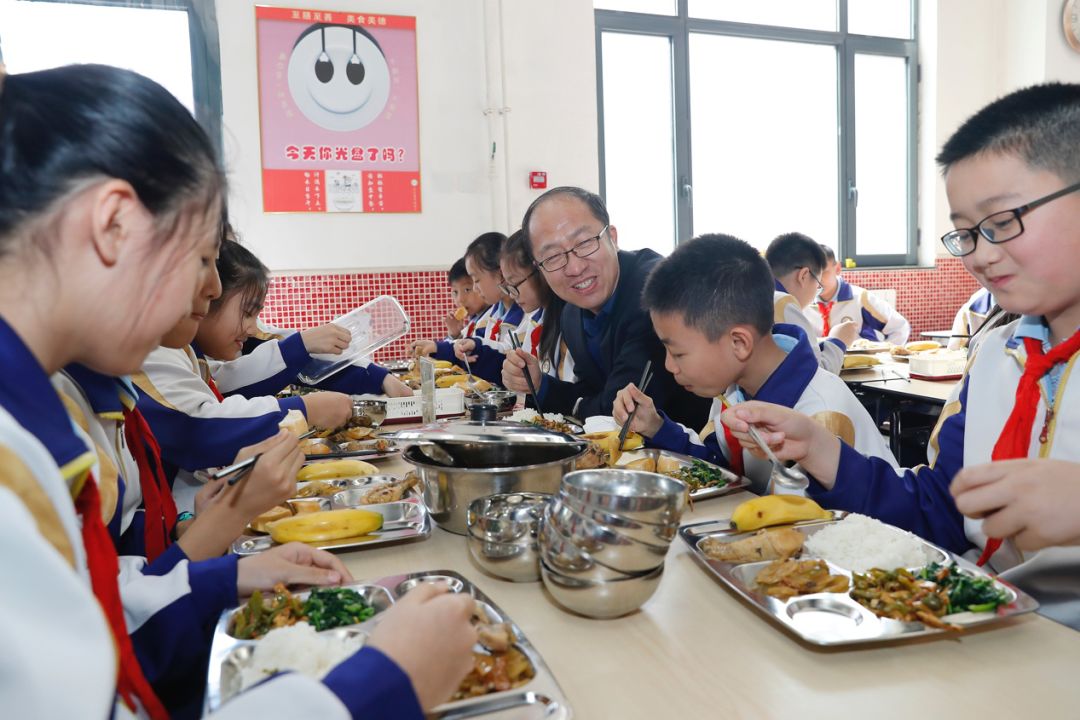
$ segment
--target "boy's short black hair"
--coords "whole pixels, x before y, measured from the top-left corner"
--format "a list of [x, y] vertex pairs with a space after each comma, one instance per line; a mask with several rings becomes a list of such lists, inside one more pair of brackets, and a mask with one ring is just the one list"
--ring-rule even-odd
[[808, 268], [815, 276], [819, 276], [825, 268], [827, 262], [825, 253], [817, 242], [802, 233], [790, 232], [778, 236], [770, 243], [765, 253], [765, 257], [774, 277], [782, 277], [797, 269]]
[[1080, 180], [1080, 84], [1046, 83], [1021, 89], [992, 102], [970, 117], [946, 142], [936, 159], [945, 174], [957, 162], [984, 152], [1016, 155], [1031, 167], [1051, 171], [1069, 183]]
[[836, 262], [836, 255], [832, 247], [822, 243], [818, 243], [825, 255], [828, 264]]
[[773, 324], [773, 279], [767, 264], [756, 249], [748, 243], [732, 236], [721, 234], [706, 234], [679, 245], [671, 255], [657, 264], [647, 279], [643, 293], [643, 306], [647, 311], [659, 314], [679, 314], [686, 325], [699, 331], [711, 342], [715, 342], [731, 327], [738, 324], [749, 325], [762, 335], [769, 333]]
[[470, 279], [469, 275], [466, 268], [465, 258], [463, 257], [456, 261], [451, 267], [448, 273], [448, 283], [452, 284], [453, 283], [461, 280]]

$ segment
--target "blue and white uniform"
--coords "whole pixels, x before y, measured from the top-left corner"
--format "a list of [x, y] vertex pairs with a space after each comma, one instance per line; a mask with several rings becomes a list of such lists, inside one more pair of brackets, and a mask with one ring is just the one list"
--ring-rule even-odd
[[[811, 344], [801, 327], [779, 324], [773, 327], [773, 337], [779, 347], [787, 352], [787, 356], [762, 385], [756, 396], [750, 398], [737, 386], [725, 394], [733, 404], [752, 399], [793, 408], [815, 419], [847, 443], [857, 448], [860, 452], [880, 458], [891, 467], [898, 467], [888, 445], [867, 411], [839, 377], [822, 369], [814, 356]], [[722, 428], [720, 416], [724, 409], [720, 400], [715, 399], [710, 410], [710, 421], [699, 434], [661, 414], [664, 421], [660, 429], [646, 444], [693, 456], [730, 468], [732, 453]], [[745, 475], [752, 481], [751, 490], [758, 493], [766, 492], [771, 472], [771, 464], [740, 448]]]
[[818, 338], [827, 335], [826, 325], [831, 328], [849, 320], [857, 325], [859, 337], [876, 342], [885, 341], [897, 345], [906, 343], [910, 333], [910, 325], [906, 319], [884, 300], [865, 289], [849, 283], [838, 276], [836, 293], [831, 300], [825, 301], [820, 298], [803, 311], [813, 327]]
[[[139, 717], [116, 698], [117, 651], [99, 603], [91, 591], [79, 522], [71, 495], [97, 461], [88, 440], [72, 422], [47, 376], [20, 338], [0, 318], [0, 364], [8, 371], [0, 381], [0, 566], [19, 581], [19, 591], [0, 593], [0, 637], [4, 637], [4, 672], [0, 673], [0, 704], [6, 716], [21, 718], [54, 717], [120, 718]], [[190, 653], [208, 651], [207, 629], [225, 607], [236, 604], [236, 557], [227, 557], [194, 564], [181, 557], [169, 568], [151, 575], [142, 558], [121, 558], [120, 580], [126, 623], [145, 673], [151, 682], [168, 684], [170, 671], [191, 669]], [[319, 682], [291, 673], [275, 676], [226, 705], [215, 717], [226, 718], [319, 716], [329, 718], [368, 717], [423, 718], [407, 675], [376, 649], [364, 648]]]
[[[962, 382], [957, 398], [945, 405], [929, 446], [932, 464], [898, 472], [877, 458], [868, 458], [843, 443], [835, 486], [828, 492], [812, 481], [809, 494], [827, 507], [863, 513], [911, 531], [951, 551], [976, 558], [986, 542], [980, 522], [966, 519], [958, 512], [948, 487], [961, 467], [987, 463], [1013, 406], [1026, 355], [1022, 337], [1039, 338], [1048, 349], [1049, 330], [1041, 318], [1025, 317], [988, 333]], [[988, 567], [1041, 601], [1041, 613], [1080, 630], [1080, 548], [1051, 548], [1026, 555], [1007, 540], [989, 561]], [[1080, 462], [1080, 381], [1070, 381], [1079, 353], [1043, 378], [1028, 457]], [[1046, 424], [1047, 443], [1040, 443], [1040, 429]], [[1048, 401], [1054, 412], [1047, 423]]]
[[956, 315], [951, 330], [951, 337], [948, 345], [948, 349], [958, 349], [969, 346], [971, 338], [982, 328], [995, 304], [993, 296], [989, 291], [981, 287], [961, 306]]
[[[509, 340], [510, 334], [506, 333], [507, 347], [504, 349], [493, 344], [477, 341], [474, 352], [478, 359], [470, 364], [474, 375], [497, 384], [501, 383], [502, 366], [507, 354], [512, 350], [513, 344]], [[511, 332], [516, 336], [521, 349], [536, 356], [538, 350], [539, 338], [543, 326], [544, 308], [540, 308], [530, 314], [524, 316]]]
[[774, 280], [774, 324], [794, 325], [800, 328], [807, 337], [819, 365], [830, 373], [839, 374], [842, 368], [846, 345], [837, 338], [827, 338], [818, 342], [819, 335], [811, 325], [795, 297], [788, 293], [784, 287], [778, 280]]
[[[462, 337], [472, 339], [478, 344], [483, 344], [504, 354], [512, 348], [509, 337], [523, 321], [525, 313], [516, 303], [505, 305], [500, 302], [493, 305], [482, 315], [472, 333]], [[454, 341], [444, 340], [436, 342], [436, 351], [433, 357], [439, 360], [449, 361], [463, 368], [465, 364], [457, 359], [453, 349]]]

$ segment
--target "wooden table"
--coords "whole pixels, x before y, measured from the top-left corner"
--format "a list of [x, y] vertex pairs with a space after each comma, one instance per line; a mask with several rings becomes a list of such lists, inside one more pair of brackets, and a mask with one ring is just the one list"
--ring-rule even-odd
[[[464, 538], [436, 528], [427, 541], [344, 553], [342, 557], [357, 580], [422, 570], [452, 569], [468, 577], [512, 617], [543, 656], [569, 699], [576, 719], [643, 718], [650, 720], [714, 718], [1016, 718], [1075, 718], [1080, 712], [1080, 684], [1076, 678], [1080, 652], [1080, 633], [1034, 615], [1017, 618], [996, 629], [967, 633], [958, 638], [842, 651], [820, 651], [800, 644], [740, 601], [703, 571], [679, 538], [671, 545], [661, 586], [640, 611], [619, 619], [603, 621], [581, 618], [557, 608], [540, 583], [515, 584], [487, 576], [470, 561]], [[685, 523], [728, 517], [734, 506], [750, 496], [743, 493], [700, 502], [682, 518]], [[380, 461], [380, 467], [399, 475], [408, 466], [399, 459]]]
[[[886, 359], [879, 365], [863, 368], [841, 371], [841, 378], [850, 385], [857, 385], [866, 390], [903, 399], [920, 401], [932, 404], [942, 405], [947, 401], [959, 380], [948, 380], [932, 381], [909, 378], [909, 364]], [[883, 357], [888, 357], [888, 353], [882, 353]]]

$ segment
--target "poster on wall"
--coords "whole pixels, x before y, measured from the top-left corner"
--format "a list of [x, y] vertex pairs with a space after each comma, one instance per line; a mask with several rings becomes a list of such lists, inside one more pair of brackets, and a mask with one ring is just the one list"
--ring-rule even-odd
[[396, 213], [421, 212], [417, 65], [415, 17], [256, 6], [256, 21], [263, 198], [264, 212], [337, 212]]

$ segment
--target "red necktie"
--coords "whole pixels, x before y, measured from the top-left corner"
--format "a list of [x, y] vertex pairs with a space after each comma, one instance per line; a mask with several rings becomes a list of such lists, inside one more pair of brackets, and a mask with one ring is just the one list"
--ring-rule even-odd
[[171, 535], [176, 523], [177, 510], [169, 484], [163, 472], [159, 446], [143, 416], [137, 409], [124, 410], [124, 433], [129, 450], [138, 467], [140, 485], [144, 506], [144, 535], [146, 558], [151, 562], [164, 552], [170, 543]]
[[833, 301], [826, 302], [818, 301], [817, 305], [820, 313], [823, 319], [823, 328], [822, 335], [827, 337], [831, 328], [830, 319], [831, 309], [833, 305]]
[[740, 476], [744, 476], [744, 464], [742, 447], [740, 443], [727, 426], [722, 423], [718, 423], [722, 426], [730, 457], [730, 469], [736, 474]]
[[[1023, 372], [1018, 384], [1014, 407], [992, 451], [992, 461], [1027, 458], [1040, 395], [1039, 381], [1057, 364], [1066, 362], [1080, 350], [1080, 330], [1044, 355], [1041, 341], [1033, 338], [1023, 338], [1027, 354]], [[990, 537], [977, 563], [980, 567], [985, 564], [1002, 544], [1002, 539]], [[1040, 442], [1046, 443], [1046, 431], [1053, 417], [1053, 410], [1048, 406]]]
[[97, 484], [89, 473], [74, 504], [81, 519], [82, 535], [93, 592], [103, 610], [110, 627], [119, 655], [117, 692], [128, 707], [134, 710], [136, 699], [151, 719], [167, 720], [168, 714], [143, 674], [127, 631], [118, 583], [119, 569], [117, 553], [102, 519]]

